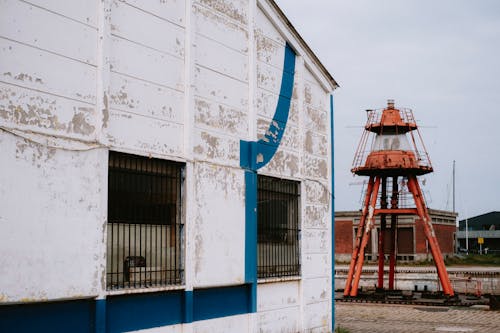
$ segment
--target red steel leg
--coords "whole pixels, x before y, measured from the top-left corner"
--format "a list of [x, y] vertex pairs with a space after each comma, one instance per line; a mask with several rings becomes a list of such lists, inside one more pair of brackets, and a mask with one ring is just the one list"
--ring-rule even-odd
[[370, 238], [370, 234], [374, 224], [374, 212], [376, 203], [381, 180], [381, 178], [377, 176], [374, 184], [370, 201], [370, 205], [368, 208], [368, 214], [366, 224], [363, 231], [363, 234], [361, 243], [355, 268], [354, 276], [352, 286], [350, 292], [350, 296], [357, 296], [359, 282], [361, 274], [363, 264], [364, 260], [364, 251], [368, 241]]
[[414, 198], [418, 214], [424, 227], [424, 232], [430, 246], [431, 252], [433, 256], [439, 278], [445, 295], [454, 296], [454, 292], [447, 272], [444, 263], [442, 255], [432, 224], [430, 217], [427, 210], [421, 190], [415, 175], [408, 177], [408, 187]]
[[[391, 216], [391, 231], [390, 248], [389, 271], [389, 290], [393, 290], [394, 288], [395, 269], [396, 257], [396, 237], [397, 219], [397, 215], [393, 213]], [[393, 177], [392, 188], [391, 209], [398, 209], [398, 185], [397, 181], [398, 177]]]
[[366, 217], [368, 213], [368, 208], [374, 184], [374, 176], [371, 176], [369, 180], [363, 205], [362, 213], [358, 227], [357, 233], [350, 264], [345, 287], [344, 292], [344, 296], [348, 296], [351, 290], [351, 285], [354, 273], [354, 271], [359, 252], [359, 248], [361, 241], [362, 233], [365, 223]]
[[[383, 288], [384, 272], [384, 238], [386, 227], [386, 214], [381, 214], [380, 219], [380, 227], [378, 237], [378, 285], [377, 283], [378, 288]], [[387, 181], [386, 177], [383, 176], [381, 186], [381, 208], [386, 210], [387, 206], [387, 194], [386, 187]]]

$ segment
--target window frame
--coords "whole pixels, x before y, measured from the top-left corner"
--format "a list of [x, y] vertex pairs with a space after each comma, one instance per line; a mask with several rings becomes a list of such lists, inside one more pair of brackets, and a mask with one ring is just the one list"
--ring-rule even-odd
[[[301, 212], [301, 182], [299, 181], [258, 174], [257, 179], [257, 274], [258, 280], [277, 279], [296, 279], [301, 277], [302, 273]], [[268, 207], [263, 211], [263, 202], [269, 202]], [[273, 206], [280, 205], [285, 207], [277, 210]], [[275, 228], [267, 222], [273, 223]], [[264, 229], [267, 225], [271, 229]]]
[[[106, 258], [106, 291], [111, 293], [127, 290], [149, 290], [177, 288], [183, 285], [185, 278], [185, 234], [184, 212], [185, 206], [184, 193], [186, 165], [180, 162], [114, 151], [109, 151], [108, 164], [108, 190]], [[128, 212], [128, 216], [117, 208], [117, 206]], [[139, 241], [139, 251], [136, 250]]]

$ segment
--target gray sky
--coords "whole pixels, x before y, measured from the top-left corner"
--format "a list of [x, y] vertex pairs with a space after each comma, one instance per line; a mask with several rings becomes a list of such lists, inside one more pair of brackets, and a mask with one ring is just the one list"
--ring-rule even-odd
[[366, 119], [365, 109], [385, 107], [387, 98], [395, 99], [396, 106], [412, 108], [435, 170], [426, 177], [426, 184], [423, 188], [430, 208], [452, 210], [452, 163], [456, 159], [456, 209], [461, 219], [500, 209], [500, 1], [494, 0], [351, 0], [314, 0], [275, 0], [295, 27], [340, 85], [335, 94], [335, 210], [360, 209], [361, 186], [348, 184], [363, 180], [362, 176], [353, 178], [350, 171], [353, 156]]

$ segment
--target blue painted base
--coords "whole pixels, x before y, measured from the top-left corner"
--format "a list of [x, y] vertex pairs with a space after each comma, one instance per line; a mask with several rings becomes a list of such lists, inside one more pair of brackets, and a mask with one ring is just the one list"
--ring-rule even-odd
[[236, 315], [252, 312], [253, 288], [252, 283], [243, 285], [202, 289], [196, 289], [192, 291], [173, 291], [112, 296], [105, 299], [96, 300], [92, 299], [58, 302], [43, 302], [31, 304], [7, 305], [0, 306], [0, 332], [74, 332], [79, 333], [100, 332], [123, 332], [177, 324]]
[[86, 333], [93, 332], [95, 328], [95, 320], [94, 313], [95, 301], [91, 299], [87, 300], [82, 300], [58, 302], [49, 302], [28, 304], [8, 305], [0, 306], [0, 332], [14, 332], [18, 333], [47, 332], [55, 333], [62, 332]]

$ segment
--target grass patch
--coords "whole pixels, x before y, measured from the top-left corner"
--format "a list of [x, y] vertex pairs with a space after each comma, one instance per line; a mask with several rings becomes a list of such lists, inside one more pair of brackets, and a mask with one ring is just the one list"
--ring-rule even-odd
[[460, 254], [462, 255], [458, 255], [451, 257], [445, 258], [445, 264], [448, 266], [462, 266], [460, 265], [469, 266], [500, 266], [500, 255], [496, 254], [488, 254], [483, 255], [475, 254], [464, 255]]
[[337, 327], [336, 327], [334, 332], [337, 333], [350, 333], [350, 331], [345, 328], [343, 328], [339, 326]]

